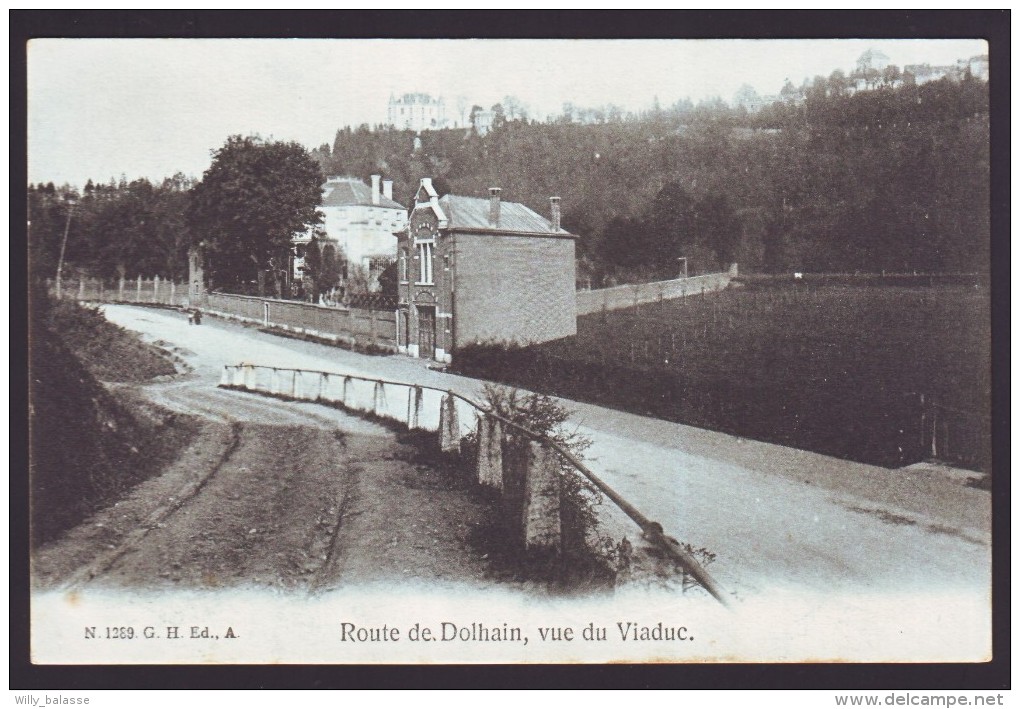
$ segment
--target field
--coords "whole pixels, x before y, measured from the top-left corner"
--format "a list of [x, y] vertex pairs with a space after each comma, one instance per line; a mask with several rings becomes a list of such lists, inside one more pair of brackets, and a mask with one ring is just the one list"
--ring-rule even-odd
[[809, 282], [793, 283], [754, 282], [725, 291], [579, 317], [577, 337], [516, 350], [481, 348], [465, 352], [459, 368], [522, 386], [759, 439], [893, 467], [934, 456], [979, 469], [989, 468], [990, 347], [989, 296], [986, 288], [973, 285], [891, 285]]

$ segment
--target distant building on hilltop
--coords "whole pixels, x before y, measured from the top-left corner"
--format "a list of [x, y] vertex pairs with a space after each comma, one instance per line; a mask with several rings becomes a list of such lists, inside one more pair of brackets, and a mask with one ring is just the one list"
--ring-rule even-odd
[[966, 60], [958, 60], [958, 68], [963, 75], [969, 70], [972, 77], [980, 80], [987, 81], [989, 77], [989, 59], [987, 55], [978, 55]]
[[890, 58], [879, 50], [871, 49], [867, 49], [858, 59], [856, 65], [856, 71], [865, 74], [872, 71], [880, 73], [884, 71], [890, 64]]
[[420, 93], [408, 93], [399, 97], [389, 96], [387, 124], [399, 130], [412, 130], [416, 132], [424, 130], [435, 130], [447, 127], [448, 123], [445, 104], [442, 98], [434, 98], [428, 94]]
[[490, 132], [493, 126], [496, 114], [493, 110], [483, 110], [472, 111], [471, 118], [472, 126], [477, 135], [483, 136]]

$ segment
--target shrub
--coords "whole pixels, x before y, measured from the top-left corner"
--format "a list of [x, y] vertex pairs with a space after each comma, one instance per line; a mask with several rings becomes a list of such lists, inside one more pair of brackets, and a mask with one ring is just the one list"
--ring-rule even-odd
[[[560, 455], [561, 491], [560, 515], [562, 550], [560, 572], [561, 580], [573, 585], [579, 582], [610, 584], [630, 560], [624, 549], [625, 542], [618, 545], [609, 538], [599, 534], [597, 507], [603, 503], [603, 494], [568, 461]], [[570, 412], [551, 397], [488, 384], [485, 388], [485, 402], [492, 412], [549, 440], [583, 461], [584, 453], [592, 444], [591, 440], [576, 430], [570, 430], [567, 425]], [[507, 425], [503, 430], [509, 451], [519, 451], [533, 438]]]

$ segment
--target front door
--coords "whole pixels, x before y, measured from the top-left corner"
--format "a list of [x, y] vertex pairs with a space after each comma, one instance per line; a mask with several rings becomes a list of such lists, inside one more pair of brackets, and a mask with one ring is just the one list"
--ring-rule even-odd
[[418, 331], [419, 357], [433, 359], [435, 355], [436, 335], [436, 311], [435, 307], [425, 306], [418, 306]]

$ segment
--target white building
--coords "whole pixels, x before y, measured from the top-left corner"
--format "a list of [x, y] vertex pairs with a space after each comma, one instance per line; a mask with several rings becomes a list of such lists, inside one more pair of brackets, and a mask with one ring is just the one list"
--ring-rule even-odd
[[[406, 209], [392, 199], [392, 181], [373, 174], [371, 187], [355, 177], [331, 177], [323, 186], [323, 198], [320, 210], [324, 216], [323, 224], [294, 238], [292, 242], [299, 254], [309, 242], [315, 229], [326, 234], [320, 238], [323, 242], [333, 244], [349, 267], [355, 265], [363, 267], [369, 275], [370, 283], [377, 283], [378, 274], [396, 259], [394, 232], [403, 230], [408, 222]], [[300, 278], [303, 272], [304, 258], [294, 257], [294, 278]]]
[[483, 136], [489, 133], [493, 126], [495, 118], [495, 112], [491, 110], [483, 110], [475, 111], [473, 115], [473, 129], [479, 136]]
[[427, 94], [417, 93], [409, 93], [399, 97], [390, 96], [388, 107], [388, 124], [399, 130], [411, 130], [418, 132], [425, 130], [435, 130], [447, 127], [446, 107], [442, 98], [434, 98]]

